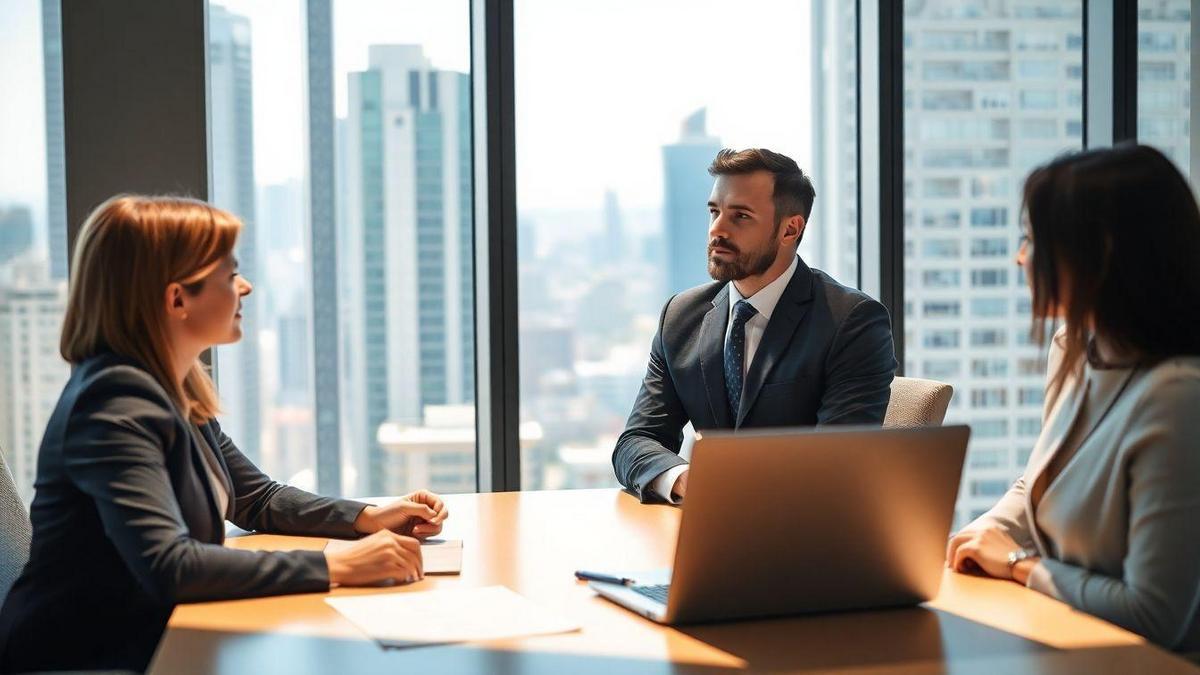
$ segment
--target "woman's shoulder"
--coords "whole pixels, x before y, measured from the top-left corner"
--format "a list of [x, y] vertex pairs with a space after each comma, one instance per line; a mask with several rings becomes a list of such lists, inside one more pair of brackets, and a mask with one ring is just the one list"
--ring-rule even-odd
[[167, 392], [148, 370], [136, 360], [110, 352], [102, 352], [75, 365], [63, 396], [70, 399], [74, 410], [79, 411], [111, 410], [115, 408], [145, 407], [173, 412], [174, 407]]
[[166, 391], [145, 368], [133, 359], [110, 353], [101, 353], [74, 364], [71, 374], [57, 405], [47, 424], [45, 441], [67, 454], [78, 452], [91, 453], [95, 451], [94, 442], [97, 438], [136, 429], [164, 444], [174, 443], [182, 420]]
[[1157, 362], [1145, 369], [1144, 375], [1139, 379], [1138, 389], [1149, 395], [1160, 393], [1179, 396], [1190, 396], [1196, 404], [1200, 404], [1200, 355], [1188, 355], [1171, 357]]
[[1173, 429], [1172, 434], [1177, 434], [1200, 441], [1200, 426], [1194, 425], [1194, 419], [1200, 410], [1200, 356], [1180, 356], [1162, 360], [1148, 367], [1139, 368], [1123, 396], [1124, 404], [1119, 407], [1130, 428], [1163, 429], [1168, 428]]

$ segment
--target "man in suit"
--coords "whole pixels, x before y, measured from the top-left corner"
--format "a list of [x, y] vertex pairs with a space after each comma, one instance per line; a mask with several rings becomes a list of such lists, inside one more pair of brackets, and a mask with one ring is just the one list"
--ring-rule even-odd
[[683, 427], [690, 421], [697, 430], [849, 424], [881, 424], [887, 406], [896, 363], [888, 314], [883, 305], [857, 290], [842, 285], [824, 273], [810, 268], [796, 255], [816, 196], [811, 182], [792, 159], [765, 149], [721, 150], [708, 170], [716, 178], [708, 205], [710, 213], [708, 271], [715, 281], [680, 293], [666, 301], [652, 345], [648, 369], [624, 432], [618, 440], [612, 458], [618, 480], [645, 501], [679, 502], [687, 492], [688, 464], [679, 455]]

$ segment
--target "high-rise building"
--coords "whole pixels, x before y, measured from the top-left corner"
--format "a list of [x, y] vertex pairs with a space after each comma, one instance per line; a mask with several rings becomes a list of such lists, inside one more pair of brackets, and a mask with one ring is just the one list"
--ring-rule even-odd
[[350, 74], [347, 132], [345, 137], [347, 218], [342, 239], [346, 244], [339, 280], [350, 306], [344, 311], [347, 352], [343, 389], [358, 388], [361, 405], [348, 411], [358, 435], [351, 446], [365, 452], [355, 463], [364, 478], [360, 482], [370, 494], [394, 493], [408, 488], [404, 462], [390, 456], [376, 439], [377, 430], [386, 422], [402, 425], [421, 425], [426, 407], [474, 402], [474, 352], [469, 78], [466, 74], [435, 69], [417, 45], [374, 45], [369, 49], [369, 69]]
[[307, 318], [300, 313], [286, 313], [277, 317], [279, 385], [275, 401], [280, 405], [304, 406], [307, 402], [311, 379], [308, 366], [309, 335]]
[[858, 192], [857, 53], [855, 4], [836, 0], [813, 0], [811, 4], [813, 31], [821, 38], [811, 40], [812, 104], [812, 129], [811, 138], [814, 167], [800, 167], [811, 175], [817, 195], [799, 250], [800, 255], [811, 265], [817, 266], [846, 285], [856, 285], [858, 274]]
[[66, 282], [48, 279], [44, 262], [31, 263], [39, 269], [36, 275], [18, 274], [15, 284], [0, 287], [0, 447], [9, 463], [19, 493], [27, 503], [32, 499], [38, 452], [46, 425], [69, 374], [69, 367], [59, 354], [59, 339], [66, 306]]
[[33, 244], [33, 226], [32, 213], [28, 207], [19, 205], [10, 207], [0, 207], [0, 265], [5, 263], [30, 250]]
[[[258, 273], [258, 253], [253, 141], [253, 115], [250, 23], [246, 18], [214, 5], [209, 12], [209, 63], [212, 179], [209, 196], [214, 204], [237, 215], [244, 224], [238, 243], [237, 255], [241, 273], [253, 281]], [[217, 348], [216, 372], [223, 403], [222, 426], [249, 458], [257, 460], [261, 455], [262, 412], [259, 359], [259, 328], [263, 312], [253, 295], [243, 303], [243, 338], [239, 343]]]
[[603, 209], [603, 227], [598, 244], [592, 251], [595, 263], [600, 266], [619, 265], [623, 258], [629, 256], [629, 252], [626, 248], [623, 223], [619, 201], [616, 192], [610, 189], [605, 191]]
[[[259, 186], [257, 199], [258, 215], [256, 222], [263, 253], [268, 254], [272, 252], [289, 252], [296, 249], [304, 249], [306, 241], [304, 223], [304, 186], [300, 180], [290, 180], [284, 183]], [[296, 269], [295, 274], [299, 277], [306, 272], [302, 269]]]
[[316, 462], [317, 484], [322, 494], [364, 494], [359, 483], [343, 477], [341, 449], [348, 440], [343, 438], [361, 418], [352, 401], [342, 402], [346, 391], [341, 388], [343, 350], [339, 334], [342, 317], [338, 271], [342, 267], [345, 248], [338, 223], [345, 222], [347, 200], [338, 198], [344, 191], [343, 154], [336, 150], [342, 146], [344, 124], [334, 114], [333, 25], [331, 0], [308, 0], [305, 4], [306, 60], [308, 96], [308, 182], [307, 186], [309, 265], [312, 292], [311, 297], [314, 408], [316, 428]]
[[55, 280], [67, 280], [68, 258], [65, 173], [64, 108], [63, 100], [61, 0], [42, 0], [42, 30], [47, 183], [47, 229], [50, 277]]
[[1186, 175], [1190, 168], [1190, 129], [1192, 25], [1190, 0], [1141, 0], [1138, 4], [1138, 19], [1137, 134], [1139, 141], [1154, 146], [1165, 152]]
[[946, 422], [969, 422], [973, 432], [955, 520], [960, 525], [992, 506], [1023, 469], [1040, 430], [1044, 385], [1044, 364], [1040, 349], [1030, 341], [1030, 293], [1013, 260], [1019, 235], [1021, 184], [1034, 166], [1082, 145], [1083, 103], [1082, 1], [1077, 0], [1032, 6], [1015, 3], [973, 3], [906, 2], [904, 22], [905, 182], [905, 312], [906, 374], [950, 382], [956, 391]]
[[684, 120], [679, 141], [663, 146], [664, 176], [664, 193], [663, 216], [666, 243], [667, 277], [667, 293], [672, 294], [711, 281], [706, 266], [708, 221], [706, 205], [712, 188], [712, 179], [706, 171], [721, 147], [718, 139], [709, 135], [706, 129], [706, 110], [701, 108]]

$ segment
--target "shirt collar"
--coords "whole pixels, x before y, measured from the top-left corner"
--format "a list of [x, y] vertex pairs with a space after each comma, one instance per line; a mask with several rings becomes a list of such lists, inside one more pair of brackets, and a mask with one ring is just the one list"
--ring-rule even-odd
[[737, 289], [733, 281], [728, 282], [729, 294], [729, 310], [731, 318], [736, 303], [743, 299], [747, 300], [765, 320], [769, 321], [773, 312], [786, 288], [790, 282], [798, 266], [798, 256], [792, 258], [791, 264], [783, 274], [749, 298], [744, 298]]

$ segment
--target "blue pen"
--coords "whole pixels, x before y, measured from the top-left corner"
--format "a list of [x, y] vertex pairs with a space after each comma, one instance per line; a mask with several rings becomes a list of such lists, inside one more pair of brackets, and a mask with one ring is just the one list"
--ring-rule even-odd
[[582, 570], [576, 570], [575, 575], [578, 579], [588, 581], [596, 581], [613, 584], [630, 586], [636, 582], [633, 579]]

